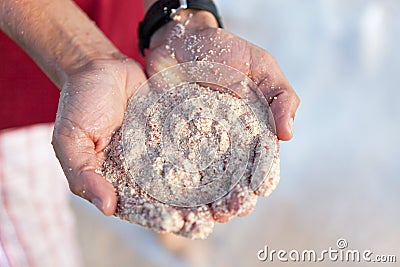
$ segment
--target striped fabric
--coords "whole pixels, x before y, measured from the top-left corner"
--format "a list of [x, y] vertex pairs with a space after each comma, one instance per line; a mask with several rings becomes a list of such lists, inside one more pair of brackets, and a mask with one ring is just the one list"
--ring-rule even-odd
[[69, 205], [69, 194], [67, 183], [60, 167], [55, 157], [51, 144], [52, 124], [43, 124], [4, 131], [0, 131], [0, 266], [9, 267], [38, 266], [42, 267], [51, 266], [80, 266], [75, 236], [72, 214]]

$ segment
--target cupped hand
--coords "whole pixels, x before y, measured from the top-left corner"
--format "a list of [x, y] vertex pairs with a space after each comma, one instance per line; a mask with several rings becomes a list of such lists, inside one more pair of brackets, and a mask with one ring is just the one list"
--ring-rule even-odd
[[103, 162], [105, 157], [104, 149], [109, 143], [112, 135], [122, 123], [128, 100], [146, 79], [144, 72], [138, 64], [128, 59], [93, 60], [70, 75], [62, 88], [53, 136], [53, 146], [69, 183], [70, 188], [73, 193], [86, 199], [94, 204], [106, 215], [112, 215], [116, 208], [116, 195], [112, 185], [96, 172]]
[[274, 116], [278, 138], [281, 140], [290, 140], [293, 135], [293, 121], [296, 110], [299, 104], [299, 99], [292, 87], [284, 75], [273, 56], [263, 49], [225, 30], [216, 28], [217, 24], [212, 15], [207, 12], [201, 11], [189, 11], [189, 13], [182, 14], [179, 21], [173, 21], [168, 24], [155, 33], [152, 39], [146, 63], [146, 71], [149, 76], [166, 68], [177, 64], [192, 61], [205, 61], [216, 62], [228, 65], [244, 73], [256, 83], [265, 96], [269, 103]]

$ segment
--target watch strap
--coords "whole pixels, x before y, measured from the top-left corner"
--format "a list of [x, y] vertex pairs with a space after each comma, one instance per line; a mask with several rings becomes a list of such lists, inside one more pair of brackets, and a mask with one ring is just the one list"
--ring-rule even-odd
[[218, 25], [221, 29], [223, 26], [218, 11], [215, 5], [212, 0], [189, 0], [185, 1], [173, 0], [161, 0], [155, 2], [150, 8], [147, 12], [143, 20], [139, 25], [139, 48], [142, 55], [145, 56], [145, 49], [149, 48], [151, 37], [157, 30], [167, 23], [172, 20], [173, 15], [178, 11], [186, 8], [191, 9], [205, 10], [213, 14], [218, 22]]

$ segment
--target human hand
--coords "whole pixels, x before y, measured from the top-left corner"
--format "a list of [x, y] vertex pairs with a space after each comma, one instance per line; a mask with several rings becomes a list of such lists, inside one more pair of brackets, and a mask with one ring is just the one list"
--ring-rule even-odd
[[254, 81], [265, 96], [269, 103], [275, 120], [277, 135], [280, 140], [290, 140], [293, 135], [293, 121], [296, 110], [299, 104], [299, 99], [275, 60], [268, 52], [259, 47], [224, 30], [217, 28], [217, 23], [213, 15], [205, 11], [184, 10], [179, 13], [180, 18], [179, 21], [173, 21], [163, 27], [154, 34], [151, 40], [149, 52], [147, 56], [146, 69], [148, 76], [174, 65], [190, 61], [206, 61], [222, 63], [237, 69], [244, 73]]
[[94, 204], [106, 215], [111, 215], [115, 212], [117, 202], [114, 187], [96, 172], [104, 161], [105, 156], [103, 151], [110, 141], [113, 134], [121, 125], [128, 100], [146, 79], [144, 72], [138, 64], [130, 59], [118, 59], [95, 60], [80, 68], [69, 76], [61, 89], [61, 93], [52, 142], [57, 156], [62, 166], [69, 183], [70, 188], [73, 193], [86, 199]]

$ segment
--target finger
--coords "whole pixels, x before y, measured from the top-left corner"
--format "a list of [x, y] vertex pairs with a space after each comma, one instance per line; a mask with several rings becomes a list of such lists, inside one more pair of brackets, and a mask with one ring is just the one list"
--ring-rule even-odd
[[268, 53], [261, 49], [256, 49], [252, 55], [251, 59], [253, 63], [250, 66], [250, 75], [266, 98], [269, 104], [274, 117], [277, 136], [279, 140], [286, 141], [290, 140], [293, 135], [295, 114], [300, 102], [298, 97], [274, 58]]
[[225, 223], [232, 219], [234, 215], [234, 213], [229, 209], [229, 205], [227, 197], [224, 197], [210, 204], [210, 209], [212, 213], [213, 219], [217, 222], [221, 223]]
[[104, 179], [101, 175], [96, 172], [99, 168], [103, 159], [103, 152], [96, 152], [94, 142], [84, 133], [80, 129], [72, 127], [69, 130], [64, 126], [57, 122], [54, 131], [52, 144], [66, 176], [68, 180], [71, 191], [75, 194], [86, 199], [92, 203], [102, 212], [106, 215], [112, 215], [115, 211], [117, 201], [115, 191], [112, 185]]
[[257, 201], [257, 197], [253, 191], [247, 190], [246, 185], [240, 184], [230, 193], [229, 210], [230, 208], [231, 212], [240, 217], [248, 214], [252, 211], [255, 206]]
[[274, 158], [271, 168], [268, 174], [261, 183], [255, 191], [255, 194], [259, 196], [267, 196], [275, 189], [279, 182], [280, 178], [280, 161], [278, 153]]
[[285, 81], [280, 84], [285, 84], [282, 86], [275, 86], [271, 87], [271, 85], [263, 81], [260, 85], [260, 90], [262, 91], [270, 105], [271, 110], [274, 117], [276, 132], [279, 140], [286, 141], [290, 140], [293, 136], [294, 126], [294, 120], [296, 111], [299, 105], [300, 101], [297, 95], [289, 84]]
[[289, 91], [284, 91], [280, 93], [273, 97], [273, 100], [270, 106], [274, 117], [278, 139], [281, 140], [286, 141], [290, 140], [293, 136], [294, 126], [294, 120], [295, 114], [299, 104], [299, 99], [294, 91], [288, 92]]

